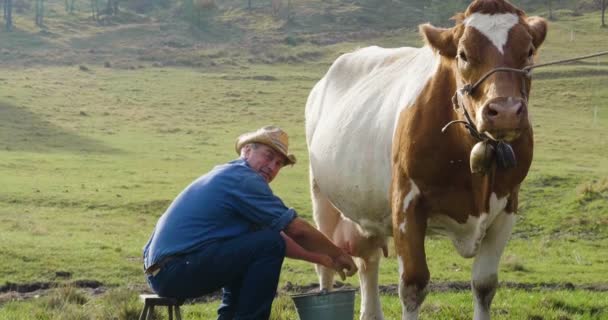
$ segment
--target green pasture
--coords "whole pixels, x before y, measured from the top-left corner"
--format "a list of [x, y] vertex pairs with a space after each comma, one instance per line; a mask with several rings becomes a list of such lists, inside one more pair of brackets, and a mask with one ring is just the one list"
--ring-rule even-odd
[[[141, 306], [138, 302], [133, 290], [115, 289], [97, 298], [90, 299], [84, 294], [69, 288], [60, 288], [47, 296], [25, 302], [9, 302], [3, 306], [4, 315], [1, 319], [92, 319], [91, 314], [95, 315], [95, 319], [137, 319]], [[545, 291], [541, 290], [526, 291], [507, 289], [498, 290], [493, 304], [492, 317], [499, 320], [522, 319], [605, 319], [608, 301], [605, 295], [599, 295], [593, 292], [574, 290]], [[420, 319], [459, 320], [471, 319], [473, 311], [470, 293], [430, 292], [421, 309]], [[187, 304], [181, 307], [183, 319], [216, 319], [215, 309], [219, 306], [219, 300], [208, 303]], [[297, 314], [290, 299], [286, 293], [280, 293], [274, 303], [271, 316], [271, 320], [290, 320], [297, 319]], [[401, 303], [397, 295], [382, 295], [384, 314], [387, 319], [401, 319]], [[166, 310], [158, 309], [154, 311], [158, 319], [167, 319]], [[355, 313], [359, 312], [359, 295], [355, 302]]]
[[[271, 188], [302, 216], [311, 221], [303, 113], [307, 94], [339, 53], [370, 44], [387, 46], [420, 45], [419, 36], [409, 31], [376, 39], [325, 46], [280, 47], [273, 56], [298, 57], [299, 63], [252, 64], [238, 57], [232, 62], [207, 68], [155, 67], [148, 65], [130, 70], [105, 68], [102, 61], [84, 66], [3, 67], [0, 71], [0, 285], [8, 284], [49, 283], [54, 288], [22, 301], [14, 291], [0, 292], [0, 319], [136, 319], [140, 307], [136, 296], [147, 289], [141, 268], [141, 250], [161, 213], [184, 186], [215, 165], [235, 159], [234, 142], [239, 134], [271, 123], [281, 126], [290, 134], [291, 148], [300, 160], [296, 166], [284, 168]], [[500, 277], [501, 282], [532, 285], [533, 289], [504, 287], [498, 291], [492, 312], [496, 319], [607, 319], [608, 311], [608, 56], [573, 64], [535, 70], [530, 110], [535, 132], [535, 155], [531, 171], [521, 190], [520, 217], [501, 264]], [[540, 56], [542, 62], [607, 50], [608, 29], [593, 27], [590, 16], [562, 18], [550, 26], [549, 36]], [[431, 236], [426, 243], [432, 282], [469, 281], [472, 261], [459, 257], [445, 238]], [[473, 311], [470, 291], [431, 291], [422, 310], [421, 319], [470, 319]], [[292, 319], [296, 316], [285, 289], [287, 282], [304, 287], [317, 281], [312, 265], [288, 260], [283, 268], [280, 296], [273, 308], [273, 319]], [[186, 319], [213, 319], [218, 300], [184, 306]], [[387, 286], [398, 282], [394, 250], [381, 266], [380, 283]], [[382, 295], [383, 309], [388, 319], [400, 319], [401, 305], [395, 293]], [[99, 280], [105, 293], [94, 294], [73, 284], [78, 280]], [[543, 289], [542, 284], [555, 284], [560, 290]], [[303, 59], [302, 52], [314, 52], [314, 59]], [[209, 56], [217, 57], [217, 49], [209, 49]], [[355, 276], [346, 283], [359, 286]]]

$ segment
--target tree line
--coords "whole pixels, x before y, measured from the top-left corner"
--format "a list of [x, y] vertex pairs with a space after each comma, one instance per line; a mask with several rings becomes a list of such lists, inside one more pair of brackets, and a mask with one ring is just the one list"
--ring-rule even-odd
[[[98, 22], [101, 13], [112, 16], [119, 14], [119, 0], [90, 0], [91, 17]], [[13, 18], [14, 4], [14, 0], [0, 0], [3, 7], [3, 16], [5, 28], [6, 31], [12, 31], [14, 24]], [[44, 27], [45, 5], [45, 0], [33, 0], [34, 4], [34, 21], [36, 26], [40, 27]], [[65, 13], [74, 13], [75, 9], [75, 0], [65, 0]]]
[[[207, 20], [221, 8], [217, 1], [225, 5], [238, 5], [239, 2], [250, 11], [255, 7], [268, 6], [273, 16], [279, 17], [281, 11], [288, 22], [294, 18], [294, 0], [235, 0], [231, 1], [221, 0], [178, 0], [183, 10], [183, 16], [192, 24], [201, 28]], [[172, 0], [89, 0], [91, 18], [97, 21], [120, 14], [119, 2], [123, 1], [136, 12], [144, 13], [148, 10], [159, 9], [167, 9], [173, 5]], [[414, 7], [425, 8], [437, 6], [438, 11], [446, 11], [446, 6], [465, 6], [470, 1], [462, 0], [444, 1], [430, 0], [360, 0], [356, 2], [372, 7], [392, 2], [397, 3], [406, 3]], [[538, 9], [545, 8], [548, 12], [548, 18], [553, 20], [556, 7], [563, 5], [565, 1], [555, 0], [512, 0], [515, 4], [525, 8], [531, 7]], [[14, 0], [0, 0], [3, 7], [4, 30], [11, 31], [14, 26], [13, 18]], [[45, 0], [21, 0], [34, 2], [34, 22], [39, 27], [44, 27], [45, 5]], [[589, 0], [593, 5], [595, 10], [601, 10], [601, 26], [606, 27], [605, 13], [608, 0]], [[65, 0], [65, 12], [70, 14], [75, 12], [75, 0]], [[325, 1], [335, 4], [353, 3], [353, 0], [315, 0], [321, 3]], [[315, 1], [307, 1], [311, 3]]]

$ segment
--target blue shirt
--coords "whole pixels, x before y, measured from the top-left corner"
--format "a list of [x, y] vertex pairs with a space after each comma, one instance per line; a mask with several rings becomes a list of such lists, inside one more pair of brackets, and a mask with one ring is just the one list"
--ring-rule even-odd
[[287, 208], [281, 200], [273, 194], [268, 184], [261, 175], [252, 169], [244, 159], [238, 159], [217, 167], [193, 182], [180, 193], [157, 222], [155, 229], [144, 248], [144, 267], [146, 268], [168, 256], [188, 253], [218, 240], [236, 237], [257, 228], [268, 228], [279, 231], [284, 229], [296, 216], [294, 208]]

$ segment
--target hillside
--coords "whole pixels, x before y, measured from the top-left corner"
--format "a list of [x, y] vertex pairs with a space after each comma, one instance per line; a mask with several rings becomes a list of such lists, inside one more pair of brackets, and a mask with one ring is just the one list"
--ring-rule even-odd
[[[78, 0], [69, 14], [61, 2], [47, 2], [43, 27], [35, 26], [33, 8], [16, 0], [13, 18], [13, 31], [0, 30], [0, 66], [15, 67], [46, 65], [100, 65], [123, 69], [132, 69], [150, 66], [225, 67], [243, 66], [252, 63], [296, 63], [306, 61], [316, 61], [325, 54], [327, 45], [377, 38], [382, 35], [401, 34], [416, 30], [418, 24], [429, 21], [440, 26], [451, 26], [449, 19], [453, 13], [465, 9], [468, 2], [460, 0], [444, 1], [337, 0], [329, 1], [310, 0], [292, 1], [282, 0], [276, 9], [270, 0], [250, 1], [250, 8], [245, 1], [235, 0], [216, 1], [214, 7], [197, 10], [191, 1], [166, 2], [158, 1], [124, 1], [118, 14], [108, 15], [102, 9], [96, 19], [91, 14], [91, 2]], [[591, 0], [581, 1], [554, 1], [553, 14], [556, 20], [594, 11], [599, 25], [599, 13]], [[548, 16], [547, 8], [543, 1], [514, 1], [529, 6], [532, 13]], [[418, 39], [404, 39], [404, 44], [409, 44], [416, 43]], [[102, 8], [106, 1], [96, 0]]]

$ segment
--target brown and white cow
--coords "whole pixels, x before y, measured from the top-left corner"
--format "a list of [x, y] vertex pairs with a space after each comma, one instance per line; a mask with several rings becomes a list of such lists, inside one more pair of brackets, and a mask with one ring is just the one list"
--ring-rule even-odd
[[[423, 48], [393, 48], [368, 47], [340, 56], [310, 93], [306, 108], [306, 131], [309, 154], [314, 217], [319, 229], [357, 259], [360, 269], [361, 301], [361, 319], [383, 319], [378, 290], [379, 249], [385, 249], [387, 238], [393, 235], [399, 267], [399, 293], [403, 308], [403, 319], [417, 319], [419, 308], [425, 297], [430, 276], [426, 261], [424, 241], [427, 231], [433, 230], [448, 236], [462, 257], [474, 257], [471, 283], [475, 299], [474, 319], [489, 319], [491, 302], [498, 283], [498, 264], [513, 227], [518, 204], [518, 190], [531, 165], [533, 146], [532, 130], [528, 117], [529, 77], [516, 72], [497, 72], [490, 75], [472, 93], [459, 95], [460, 103], [453, 104], [452, 98], [459, 89], [476, 82], [485, 74], [496, 67], [520, 69], [533, 63], [533, 57], [546, 36], [547, 24], [542, 18], [526, 16], [524, 12], [504, 0], [477, 0], [455, 17], [456, 25], [449, 29], [436, 28], [428, 24], [419, 27], [426, 44]], [[497, 141], [510, 145], [517, 162], [513, 167], [497, 168], [490, 151], [488, 172], [472, 173], [469, 162], [471, 151], [478, 141], [461, 122], [451, 125], [442, 134], [442, 128], [452, 120], [465, 121], [464, 110], [471, 116], [470, 124], [487, 140], [495, 145]], [[321, 289], [332, 289], [333, 271], [318, 267]]]

